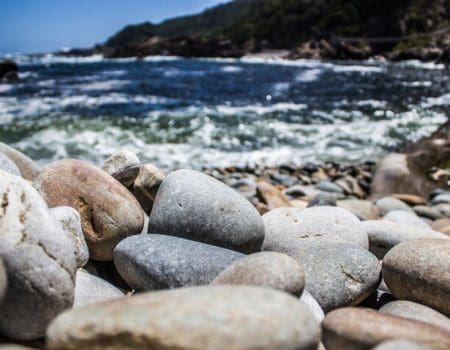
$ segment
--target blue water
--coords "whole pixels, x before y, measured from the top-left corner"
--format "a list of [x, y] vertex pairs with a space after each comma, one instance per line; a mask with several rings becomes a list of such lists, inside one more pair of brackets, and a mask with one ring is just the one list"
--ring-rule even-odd
[[398, 64], [362, 62], [264, 61], [255, 59], [233, 60], [189, 60], [174, 58], [154, 58], [143, 60], [106, 60], [99, 57], [83, 58], [60, 58], [47, 56], [39, 58], [19, 57], [21, 80], [15, 84], [0, 84], [0, 139], [22, 150], [42, 164], [61, 158], [72, 157], [86, 159], [98, 163], [115, 151], [126, 148], [136, 153], [142, 160], [153, 162], [165, 168], [241, 165], [319, 162], [330, 160], [341, 162], [356, 162], [370, 159], [375, 160], [396, 147], [430, 133], [450, 114], [450, 70], [442, 65], [409, 62]]

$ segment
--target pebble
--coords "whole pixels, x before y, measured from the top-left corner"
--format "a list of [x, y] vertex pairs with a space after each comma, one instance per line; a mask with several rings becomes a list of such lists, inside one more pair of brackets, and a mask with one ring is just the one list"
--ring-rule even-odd
[[144, 222], [144, 214], [138, 202], [126, 188], [111, 176], [87, 162], [71, 159], [58, 161], [46, 167], [35, 181], [34, 185], [45, 199], [49, 207], [64, 206], [69, 206], [77, 210], [81, 217], [82, 228], [89, 249], [90, 259], [105, 261], [112, 260], [112, 252], [117, 243], [126, 237], [141, 232]]
[[438, 209], [433, 207], [429, 207], [424, 205], [418, 205], [413, 207], [413, 209], [416, 214], [417, 215], [421, 217], [427, 218], [432, 220], [436, 220], [444, 217]]
[[0, 143], [0, 152], [4, 153], [11, 161], [13, 161], [20, 171], [23, 178], [27, 180], [32, 181], [38, 176], [41, 170], [39, 166], [35, 162], [25, 155], [17, 150], [1, 142]]
[[21, 173], [19, 169], [15, 163], [4, 154], [5, 153], [0, 152], [0, 169], [18, 177], [22, 177]]
[[429, 226], [425, 221], [420, 218], [413, 212], [408, 212], [401, 210], [393, 210], [386, 214], [383, 218], [383, 220], [395, 222], [399, 224], [414, 226], [418, 228], [430, 228], [430, 224]]
[[381, 342], [380, 344], [373, 348], [371, 349], [374, 350], [430, 350], [431, 348], [421, 344], [407, 340], [397, 339], [393, 340], [389, 340]]
[[450, 347], [450, 333], [443, 329], [421, 322], [393, 316], [381, 313], [368, 309], [350, 307], [335, 310], [327, 314], [322, 324], [322, 340], [327, 350], [351, 350], [368, 349], [388, 340], [395, 339], [403, 339], [408, 340], [422, 344], [436, 350], [448, 350]]
[[121, 276], [133, 289], [141, 291], [208, 284], [222, 271], [235, 261], [244, 257], [242, 253], [207, 244], [176, 237], [154, 234], [140, 235], [130, 237], [120, 242], [114, 251], [114, 263]]
[[445, 217], [450, 218], [450, 204], [443, 203], [441, 204], [435, 205], [434, 208], [435, 208]]
[[250, 285], [278, 289], [297, 296], [301, 296], [305, 283], [305, 277], [303, 268], [296, 260], [289, 256], [284, 254], [273, 252], [262, 252], [249, 255], [234, 262], [223, 271], [213, 280], [212, 284]]
[[431, 308], [418, 303], [413, 302], [404, 300], [397, 300], [386, 304], [380, 308], [380, 312], [400, 317], [411, 319], [428, 323], [433, 324], [436, 326], [444, 328], [448, 331], [450, 331], [450, 319], [446, 316], [435, 310]]
[[322, 180], [324, 181], [320, 181], [316, 186], [316, 190], [317, 189], [321, 191], [327, 192], [340, 194], [344, 194], [344, 191], [342, 187], [332, 182], [327, 180]]
[[325, 312], [332, 310], [339, 307], [351, 305], [357, 305], [375, 291], [380, 281], [380, 277], [381, 267], [378, 259], [366, 250], [347, 243], [317, 243], [308, 247], [302, 248], [291, 254], [304, 268], [306, 281], [305, 289], [314, 297]]
[[134, 183], [132, 191], [146, 213], [148, 214], [152, 211], [153, 204], [160, 186], [165, 177], [164, 173], [159, 169], [155, 166], [151, 164], [145, 164], [141, 166], [141, 167]]
[[1, 258], [0, 259], [0, 304], [5, 292], [5, 291], [7, 287], [7, 276], [6, 272], [5, 267]]
[[428, 306], [449, 316], [450, 314], [450, 305], [448, 298], [450, 294], [450, 275], [448, 269], [450, 265], [450, 239], [418, 239], [401, 243], [390, 250], [383, 259], [383, 277], [390, 291], [398, 299], [414, 301]]
[[312, 186], [296, 185], [285, 189], [283, 193], [288, 196], [292, 198], [304, 197], [308, 197], [312, 198], [319, 194], [320, 192]]
[[450, 193], [442, 193], [432, 198], [431, 203], [432, 205], [445, 204], [450, 204]]
[[12, 339], [23, 340], [30, 340], [42, 337], [48, 324], [62, 311], [72, 305], [76, 264], [73, 245], [53, 218], [43, 200], [31, 185], [25, 180], [0, 170], [0, 230], [2, 238], [0, 242], [0, 254], [7, 272], [8, 282], [6, 292], [0, 305], [0, 334]]
[[149, 220], [149, 232], [177, 236], [226, 248], [246, 253], [259, 251], [264, 239], [264, 224], [257, 210], [241, 195], [234, 190], [215, 179], [199, 172], [192, 170], [177, 170], [168, 175], [159, 188]]
[[67, 236], [72, 242], [74, 246], [75, 259], [77, 263], [77, 267], [82, 267], [86, 265], [89, 260], [89, 253], [88, 249], [82, 230], [81, 223], [81, 219], [79, 213], [74, 209], [70, 207], [64, 206], [59, 207], [51, 208], [50, 213], [59, 224]]
[[267, 205], [268, 209], [271, 210], [282, 207], [290, 207], [291, 205], [288, 198], [282, 193], [279, 189], [265, 181], [259, 181], [257, 184], [257, 189], [256, 193], [259, 200]]
[[450, 236], [450, 218], [443, 218], [445, 219], [440, 219], [433, 222], [431, 226], [433, 229], [443, 233], [447, 235], [448, 236]]
[[127, 188], [131, 186], [134, 182], [139, 172], [140, 162], [138, 157], [133, 153], [127, 150], [122, 151], [112, 155], [107, 159], [105, 161], [102, 166], [102, 170], [103, 170], [113, 177]]
[[223, 350], [227, 349], [242, 350], [258, 349], [262, 350], [283, 349], [309, 350], [317, 348], [320, 340], [320, 326], [308, 309], [294, 297], [279, 291], [259, 287], [239, 286], [203, 286], [156, 292], [148, 292], [132, 297], [100, 304], [95, 308], [84, 308], [68, 311], [59, 316], [50, 326], [47, 332], [47, 349], [53, 350], [100, 348], [108, 344], [108, 349], [132, 349]]
[[401, 224], [385, 220], [376, 220], [372, 221], [366, 221], [361, 223], [368, 235], [369, 241], [369, 251], [371, 252], [380, 259], [382, 259], [388, 251], [401, 242], [422, 238], [447, 238], [444, 234], [433, 230], [429, 227], [425, 228]]
[[337, 201], [339, 198], [339, 196], [335, 194], [323, 192], [321, 192], [309, 201], [308, 207], [325, 206], [337, 206]]
[[337, 207], [345, 209], [353, 213], [358, 219], [362, 221], [369, 220], [377, 220], [379, 217], [379, 213], [378, 209], [371, 201], [354, 199], [348, 199], [344, 200], [337, 200]]
[[309, 309], [319, 323], [321, 323], [325, 317], [325, 315], [320, 305], [308, 291], [304, 290], [299, 300], [302, 303]]
[[274, 181], [279, 183], [283, 185], [284, 186], [288, 187], [296, 185], [299, 181], [299, 179], [294, 176], [288, 175], [277, 172], [273, 174], [272, 173], [271, 177]]
[[314, 207], [302, 210], [297, 208], [281, 208], [271, 211], [263, 216], [266, 234], [262, 248], [265, 251], [274, 251], [288, 254], [292, 250], [296, 250], [300, 247], [305, 247], [317, 242], [347, 242], [368, 250], [368, 238], [365, 230], [356, 216], [344, 209], [333, 207]]
[[82, 269], [78, 269], [76, 275], [76, 281], [74, 295], [74, 301], [73, 308], [78, 308], [107, 301], [124, 297], [124, 294], [119, 289], [102, 279], [90, 274], [86, 271]]
[[375, 204], [378, 209], [381, 216], [384, 216], [390, 212], [396, 210], [402, 210], [407, 212], [414, 213], [413, 209], [405, 203], [402, 201], [394, 197], [383, 197], [375, 202]]
[[396, 198], [402, 201], [411, 206], [421, 205], [425, 205], [427, 203], [426, 199], [422, 197], [417, 195], [407, 194], [393, 194], [392, 197]]

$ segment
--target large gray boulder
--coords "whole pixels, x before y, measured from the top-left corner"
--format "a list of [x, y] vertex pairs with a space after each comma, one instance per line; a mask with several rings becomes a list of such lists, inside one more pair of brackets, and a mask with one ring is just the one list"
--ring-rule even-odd
[[51, 215], [45, 203], [38, 193], [25, 180], [0, 170], [0, 230], [2, 238], [0, 242], [0, 256], [3, 260], [8, 277], [8, 284], [4, 298], [0, 306], [0, 333], [10, 338], [20, 340], [28, 340], [42, 337], [48, 324], [63, 310], [72, 306], [76, 264], [73, 245]]
[[155, 199], [149, 221], [149, 232], [175, 236], [206, 243], [246, 253], [258, 252], [264, 239], [264, 224], [257, 210], [243, 196], [212, 177], [193, 170], [179, 170], [169, 174], [163, 181]]
[[138, 291], [171, 288], [208, 284], [221, 272], [231, 264], [237, 260], [245, 256], [241, 253], [220, 247], [176, 237], [156, 234], [145, 234], [127, 238], [118, 244], [114, 251], [114, 263], [122, 278], [134, 289]]

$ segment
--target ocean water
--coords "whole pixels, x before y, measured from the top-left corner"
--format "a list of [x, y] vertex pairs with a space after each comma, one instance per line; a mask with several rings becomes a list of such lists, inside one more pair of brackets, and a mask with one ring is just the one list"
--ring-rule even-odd
[[70, 157], [84, 159], [99, 163], [115, 151], [126, 149], [133, 151], [144, 161], [153, 162], [164, 168], [190, 167], [195, 168], [234, 165], [277, 165], [291, 162], [296, 163], [332, 161], [349, 163], [378, 159], [387, 152], [430, 133], [450, 115], [450, 69], [443, 65], [411, 61], [402, 63], [293, 61], [250, 59], [184, 59], [173, 57], [153, 57], [140, 60], [132, 59], [107, 60], [99, 56], [84, 58], [61, 58], [48, 55], [41, 57], [15, 57], [20, 63], [20, 82], [12, 84], [0, 83], [0, 140], [21, 150], [40, 163], [45, 164], [57, 159]]

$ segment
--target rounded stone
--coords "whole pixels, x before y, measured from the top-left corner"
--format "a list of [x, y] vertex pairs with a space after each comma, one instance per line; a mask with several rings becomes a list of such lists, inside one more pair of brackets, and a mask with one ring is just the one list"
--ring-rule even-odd
[[431, 207], [423, 205], [418, 205], [413, 207], [414, 211], [418, 216], [430, 219], [431, 220], [435, 220], [440, 219], [444, 217], [438, 209], [434, 207]]
[[238, 260], [233, 263], [223, 271], [213, 280], [212, 284], [251, 285], [278, 289], [297, 296], [300, 296], [304, 288], [305, 283], [305, 279], [303, 267], [293, 258], [284, 254], [273, 252], [261, 252], [249, 255]]
[[19, 169], [15, 163], [4, 154], [5, 153], [0, 152], [0, 169], [18, 177], [22, 177], [22, 176]]
[[353, 350], [368, 349], [388, 340], [395, 339], [403, 339], [408, 340], [422, 344], [436, 350], [446, 350], [450, 348], [450, 333], [444, 329], [425, 323], [380, 313], [370, 309], [354, 308], [342, 308], [328, 313], [322, 323], [322, 340], [327, 350]]
[[17, 150], [1, 142], [0, 143], [0, 152], [4, 153], [10, 160], [14, 162], [17, 167], [18, 167], [23, 178], [27, 180], [32, 181], [39, 175], [41, 169], [35, 162], [25, 155]]
[[124, 297], [124, 294], [117, 288], [103, 279], [90, 274], [82, 269], [78, 269], [76, 275], [76, 279], [73, 308], [77, 308], [86, 306]]
[[337, 201], [337, 206], [347, 210], [354, 214], [358, 219], [362, 221], [367, 220], [375, 220], [379, 218], [379, 213], [377, 208], [371, 201], [355, 199], [347, 199], [345, 200], [341, 200]]
[[160, 186], [165, 177], [164, 173], [159, 169], [155, 166], [151, 164], [146, 164], [141, 166], [138, 174], [134, 182], [132, 189], [133, 193], [140, 203], [142, 207], [146, 213], [150, 213], [153, 207], [153, 204]]
[[6, 271], [2, 260], [0, 257], [0, 303], [7, 287], [7, 278]]
[[367, 234], [356, 216], [345, 209], [326, 206], [321, 206], [304, 209], [292, 208], [281, 208], [273, 210], [263, 216], [265, 228], [265, 237], [262, 250], [267, 251], [274, 251], [291, 255], [290, 252], [296, 250], [301, 247], [307, 247], [318, 242], [346, 242], [368, 250], [368, 239]]
[[126, 187], [130, 187], [134, 182], [139, 172], [140, 162], [138, 157], [133, 153], [127, 150], [123, 150], [110, 156], [102, 165], [102, 169], [109, 174]]
[[304, 267], [306, 283], [305, 288], [317, 301], [321, 307], [325, 312], [340, 307], [350, 305], [357, 305], [375, 291], [380, 281], [380, 273], [381, 269], [380, 264], [377, 258], [366, 250], [346, 243], [319, 243], [306, 248], [298, 249], [292, 256]]
[[437, 311], [429, 307], [414, 302], [402, 300], [397, 300], [386, 304], [380, 308], [380, 312], [400, 317], [402, 317], [433, 324], [436, 326], [444, 328], [450, 332], [450, 322], [449, 318]]
[[245, 253], [258, 252], [264, 239], [264, 224], [257, 210], [243, 196], [212, 177], [193, 170], [179, 170], [171, 173], [164, 179], [157, 194], [149, 220], [149, 232], [156, 232], [162, 234], [176, 236], [215, 245]]
[[141, 232], [144, 222], [143, 212], [138, 202], [126, 188], [116, 180], [105, 172], [86, 162], [78, 160], [60, 160], [45, 168], [36, 180], [34, 186], [42, 195], [50, 207], [63, 206], [68, 206], [77, 210], [81, 217], [82, 228], [88, 246], [91, 259], [105, 261], [112, 260], [112, 252], [117, 243], [126, 237]]
[[309, 309], [319, 323], [320, 323], [324, 320], [325, 315], [322, 309], [316, 300], [308, 291], [304, 290], [299, 300], [302, 303]]
[[388, 340], [381, 343], [372, 349], [373, 350], [430, 350], [431, 348], [421, 344], [407, 340], [400, 339], [397, 339], [393, 340]]
[[92, 308], [85, 308], [68, 311], [59, 316], [49, 327], [47, 333], [47, 348], [51, 350], [108, 348], [112, 350], [117, 349], [156, 349], [223, 350], [227, 349], [242, 350], [258, 349], [263, 350], [281, 349], [290, 350], [316, 349], [320, 339], [320, 326], [308, 309], [294, 297], [282, 292], [266, 288], [243, 286], [203, 286], [156, 292], [148, 292], [129, 298], [104, 303]]
[[114, 251], [114, 263], [121, 276], [133, 289], [141, 291], [208, 284], [221, 272], [232, 263], [245, 256], [241, 253], [216, 246], [172, 236], [154, 234], [131, 236], [120, 242]]
[[77, 267], [82, 267], [86, 265], [89, 260], [89, 253], [87, 245], [82, 231], [81, 220], [79, 213], [74, 209], [70, 207], [64, 206], [49, 209], [51, 214], [60, 225], [64, 232], [67, 236], [72, 242], [74, 246], [75, 250], [74, 251], [77, 264]]
[[72, 305], [76, 264], [73, 245], [51, 215], [43, 199], [28, 182], [20, 178], [0, 170], [0, 256], [3, 261], [8, 278], [8, 282], [5, 294], [0, 305], [0, 334], [12, 339], [23, 340], [29, 340], [42, 337], [48, 324], [61, 312]]
[[450, 314], [450, 304], [447, 299], [450, 294], [450, 239], [418, 239], [401, 243], [390, 250], [383, 259], [383, 277], [390, 291], [398, 299], [414, 301], [428, 306], [449, 316]]
[[419, 228], [430, 228], [430, 225], [429, 225], [423, 220], [414, 213], [408, 212], [401, 210], [393, 210], [386, 214], [383, 218], [384, 219], [382, 220], [395, 222], [399, 224], [413, 226]]
[[414, 213], [413, 209], [404, 202], [394, 197], [384, 197], [378, 200], [377, 200], [375, 204], [378, 209], [381, 216], [384, 216], [391, 211], [396, 210], [401, 210], [409, 212]]
[[366, 221], [361, 223], [368, 235], [369, 241], [369, 250], [381, 260], [389, 250], [401, 242], [422, 238], [447, 238], [445, 234], [435, 231], [430, 228], [423, 228], [391, 222], [386, 220], [378, 220], [374, 221]]

